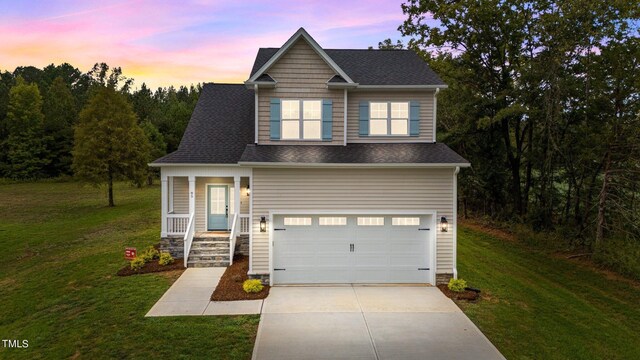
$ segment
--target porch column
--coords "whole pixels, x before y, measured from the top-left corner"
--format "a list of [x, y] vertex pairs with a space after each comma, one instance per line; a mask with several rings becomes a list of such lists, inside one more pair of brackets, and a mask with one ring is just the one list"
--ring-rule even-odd
[[162, 176], [161, 179], [161, 237], [167, 237], [167, 225], [168, 203], [168, 180], [167, 176]]
[[190, 176], [188, 177], [189, 187], [189, 213], [190, 215], [195, 213], [195, 176]]
[[241, 195], [240, 190], [240, 176], [234, 176], [234, 188], [235, 186], [234, 195], [234, 212], [238, 214], [240, 214], [240, 199]]

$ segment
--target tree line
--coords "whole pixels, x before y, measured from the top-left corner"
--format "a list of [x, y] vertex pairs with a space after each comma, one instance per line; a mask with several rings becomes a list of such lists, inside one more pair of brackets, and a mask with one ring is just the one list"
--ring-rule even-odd
[[12, 72], [6, 71], [0, 72], [0, 177], [22, 180], [28, 180], [75, 175], [95, 183], [107, 183], [103, 179], [128, 178], [139, 184], [152, 179], [153, 175], [146, 167], [147, 163], [177, 148], [198, 98], [201, 86], [157, 88], [154, 92], [143, 83], [139, 89], [133, 90], [133, 79], [125, 77], [119, 67], [111, 68], [106, 63], [97, 63], [89, 72], [83, 72], [68, 63], [58, 65], [50, 65], [42, 69], [30, 66], [17, 68]]
[[[438, 141], [446, 142], [472, 163], [472, 168], [460, 173], [460, 205], [463, 216], [471, 214], [529, 224], [536, 230], [558, 231], [569, 246], [586, 246], [596, 250], [609, 240], [622, 250], [614, 256], [624, 256], [625, 244], [633, 243], [635, 275], [640, 277], [640, 187], [640, 3], [632, 1], [601, 1], [593, 0], [543, 1], [499, 0], [483, 1], [411, 0], [401, 5], [407, 20], [398, 28], [409, 40], [408, 46], [422, 55], [450, 87], [438, 94]], [[397, 48], [399, 44], [394, 44], [388, 39], [378, 45], [382, 48]]]

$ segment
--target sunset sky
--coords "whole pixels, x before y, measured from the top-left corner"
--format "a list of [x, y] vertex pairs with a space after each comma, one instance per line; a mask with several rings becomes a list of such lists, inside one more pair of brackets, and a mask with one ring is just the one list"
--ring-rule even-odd
[[112, 66], [121, 66], [124, 74], [135, 79], [134, 88], [145, 82], [152, 87], [174, 85], [187, 85], [200, 82], [239, 82], [247, 80], [258, 47], [279, 47], [302, 25], [324, 48], [366, 48], [386, 38], [400, 39], [397, 28], [405, 18], [400, 7], [401, 1], [381, 0], [336, 1], [332, 0], [310, 1], [243, 1], [189, 0], [181, 1], [143, 0], [115, 1], [61, 0], [38, 1], [26, 0], [0, 0], [0, 69], [12, 71], [18, 66], [32, 65], [39, 67], [67, 62], [86, 72], [95, 62], [105, 62]]

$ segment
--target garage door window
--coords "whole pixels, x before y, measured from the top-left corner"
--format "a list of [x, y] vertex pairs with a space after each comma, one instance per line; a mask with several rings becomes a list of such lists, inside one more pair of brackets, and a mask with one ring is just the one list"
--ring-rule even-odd
[[311, 224], [311, 218], [309, 217], [285, 217], [284, 220], [284, 225], [291, 226], [310, 226]]
[[393, 218], [392, 219], [392, 225], [395, 226], [417, 226], [421, 223], [419, 217], [395, 217]]
[[343, 226], [347, 225], [347, 221], [346, 217], [320, 217], [319, 220], [319, 225], [322, 226]]
[[357, 221], [357, 225], [360, 226], [384, 226], [384, 217], [358, 217]]

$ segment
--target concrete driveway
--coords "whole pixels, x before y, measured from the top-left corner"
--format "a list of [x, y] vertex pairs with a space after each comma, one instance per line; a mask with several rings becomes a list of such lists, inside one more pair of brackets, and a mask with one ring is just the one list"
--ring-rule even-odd
[[264, 301], [260, 323], [252, 358], [258, 360], [267, 359], [505, 359], [500, 353], [454, 303], [434, 287], [394, 287], [345, 286], [341, 287], [275, 287], [271, 289], [269, 297]]

